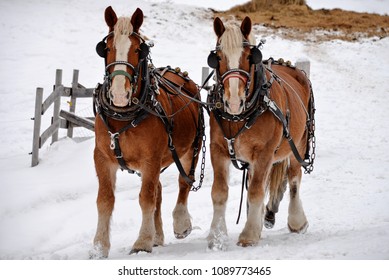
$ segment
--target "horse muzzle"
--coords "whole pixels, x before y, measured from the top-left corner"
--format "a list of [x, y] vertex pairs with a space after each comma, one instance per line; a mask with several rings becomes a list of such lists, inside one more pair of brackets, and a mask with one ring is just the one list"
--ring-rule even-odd
[[110, 89], [109, 92], [109, 98], [113, 105], [117, 107], [123, 107], [130, 106], [131, 104], [132, 90], [128, 90], [123, 93], [124, 92], [115, 92], [114, 90]]
[[242, 113], [245, 109], [245, 102], [243, 99], [239, 99], [241, 100], [237, 102], [231, 102], [227, 100], [224, 101], [224, 111], [232, 115], [238, 115]]

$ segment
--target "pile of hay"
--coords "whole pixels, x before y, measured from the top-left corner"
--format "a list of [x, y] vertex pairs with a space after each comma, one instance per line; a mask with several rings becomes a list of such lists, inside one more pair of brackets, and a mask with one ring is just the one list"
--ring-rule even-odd
[[389, 33], [389, 15], [382, 16], [377, 14], [361, 13], [346, 11], [339, 9], [328, 10], [328, 9], [313, 10], [307, 5], [305, 0], [253, 0], [242, 5], [236, 6], [225, 12], [220, 12], [214, 11], [216, 15], [224, 17], [234, 16], [238, 19], [242, 19], [246, 16], [250, 17], [254, 23], [275, 29], [283, 29], [282, 34], [288, 37], [297, 38], [301, 39], [302, 36], [313, 33], [317, 31], [329, 31], [320, 33], [323, 39], [332, 39], [355, 40], [362, 37], [372, 37], [376, 36], [380, 38], [388, 37]]

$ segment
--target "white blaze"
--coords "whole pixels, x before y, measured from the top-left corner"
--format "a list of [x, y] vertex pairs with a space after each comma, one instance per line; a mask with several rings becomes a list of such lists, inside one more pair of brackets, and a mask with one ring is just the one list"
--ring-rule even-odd
[[[133, 31], [133, 28], [128, 18], [119, 18], [114, 30], [114, 47], [116, 51], [116, 61], [123, 61], [128, 62], [128, 54], [131, 46], [131, 42], [129, 37]], [[111, 91], [113, 98], [113, 102], [115, 106], [123, 107], [129, 104], [131, 99], [132, 92], [132, 88], [126, 88], [125, 85], [127, 78], [123, 75], [118, 75], [113, 78], [113, 82], [111, 86]], [[114, 71], [120, 70], [127, 71], [127, 66], [125, 65], [119, 64], [114, 66]], [[129, 95], [129, 97], [126, 96]]]
[[229, 102], [230, 110], [232, 114], [236, 113], [240, 113], [239, 111], [241, 100], [239, 96], [239, 78], [229, 78], [229, 85], [230, 97]]
[[[239, 27], [235, 26], [227, 26], [227, 27], [221, 38], [220, 43], [220, 47], [225, 56], [227, 60], [228, 69], [235, 69], [239, 68], [241, 56], [243, 49], [242, 43], [244, 39]], [[227, 111], [231, 114], [240, 114], [242, 109], [240, 105], [241, 101], [244, 97], [240, 97], [239, 87], [240, 79], [238, 78], [232, 77], [228, 79], [229, 85], [228, 92], [229, 90], [229, 98], [226, 98], [229, 104], [229, 110], [227, 107]]]

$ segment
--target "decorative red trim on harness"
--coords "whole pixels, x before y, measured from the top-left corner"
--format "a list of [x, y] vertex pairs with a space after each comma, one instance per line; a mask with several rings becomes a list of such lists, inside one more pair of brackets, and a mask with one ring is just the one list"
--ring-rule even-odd
[[225, 76], [222, 82], [223, 83], [227, 80], [231, 78], [236, 78], [240, 79], [245, 85], [247, 83], [248, 77], [242, 75], [238, 72], [233, 72]]

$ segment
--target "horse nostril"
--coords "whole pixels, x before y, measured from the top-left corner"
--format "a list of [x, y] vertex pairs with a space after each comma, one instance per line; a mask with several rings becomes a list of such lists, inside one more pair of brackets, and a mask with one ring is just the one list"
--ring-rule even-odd
[[224, 101], [224, 105], [226, 108], [230, 108], [228, 101], [226, 101], [228, 100]]

